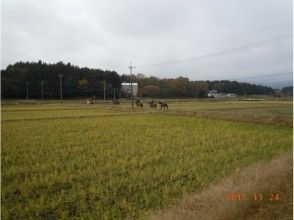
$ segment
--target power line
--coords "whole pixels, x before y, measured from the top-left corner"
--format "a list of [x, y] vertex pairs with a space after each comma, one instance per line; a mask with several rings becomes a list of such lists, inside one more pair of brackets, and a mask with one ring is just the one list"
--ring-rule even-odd
[[[275, 76], [274, 77], [278, 76], [285, 75], [293, 74], [293, 70], [292, 72], [276, 73], [269, 74], [263, 75], [258, 75], [246, 77], [235, 79], [228, 79], [231, 80], [239, 80], [246, 79], [261, 78], [271, 77]], [[247, 74], [243, 74], [241, 75], [245, 75]]]
[[164, 65], [175, 64], [203, 58], [213, 57], [236, 52], [247, 50], [258, 47], [262, 47], [267, 45], [291, 38], [294, 35], [292, 34], [287, 34], [289, 35], [285, 35], [277, 37], [264, 41], [257, 42], [250, 44], [234, 48], [217, 52], [198, 56], [189, 58], [171, 61], [160, 63], [151, 64], [143, 65], [137, 65], [140, 67], [161, 66]]
[[[268, 26], [260, 27], [258, 28], [260, 32], [264, 34], [265, 31], [278, 28], [285, 27], [285, 25], [291, 24], [292, 26], [292, 21], [287, 21], [289, 22], [284, 22], [281, 24], [272, 25]], [[254, 31], [254, 28], [250, 33], [248, 32], [240, 32], [236, 34], [231, 35], [228, 39], [222, 39], [219, 41], [216, 42], [222, 42], [227, 41], [229, 40], [238, 38], [250, 35], [252, 36], [252, 31]]]

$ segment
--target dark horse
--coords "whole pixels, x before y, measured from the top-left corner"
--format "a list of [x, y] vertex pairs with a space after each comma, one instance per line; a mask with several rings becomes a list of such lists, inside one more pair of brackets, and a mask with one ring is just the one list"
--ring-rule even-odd
[[115, 99], [113, 101], [114, 106], [115, 105], [119, 105], [120, 104], [119, 100]]
[[139, 100], [137, 100], [136, 103], [137, 107], [143, 108], [141, 107], [143, 107], [143, 103]]
[[168, 104], [164, 101], [159, 101], [159, 102], [161, 109], [163, 108], [166, 109], [164, 108], [168, 109]]
[[151, 109], [152, 108], [157, 108], [157, 104], [152, 100], [148, 102], [148, 103]]

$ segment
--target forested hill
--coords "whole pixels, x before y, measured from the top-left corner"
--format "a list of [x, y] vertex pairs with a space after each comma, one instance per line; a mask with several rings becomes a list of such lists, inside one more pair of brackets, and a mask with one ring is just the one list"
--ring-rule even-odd
[[[63, 98], [77, 98], [94, 95], [98, 98], [103, 98], [103, 92], [104, 82], [106, 87], [106, 98], [113, 98], [114, 87], [116, 90], [116, 97], [120, 97], [120, 88], [121, 82], [131, 82], [130, 75], [119, 75], [114, 71], [97, 69], [83, 68], [61, 62], [54, 64], [48, 64], [40, 61], [38, 62], [18, 62], [1, 71], [1, 91], [2, 98], [26, 98], [26, 90], [28, 82], [29, 98], [41, 99], [41, 90], [43, 84], [43, 93], [45, 99], [52, 98], [59, 98], [60, 79], [58, 74], [62, 75]], [[248, 83], [241, 83], [234, 81], [191, 81], [187, 78], [181, 77], [169, 79], [162, 79], [154, 77], [146, 77], [141, 74], [136, 74], [131, 81], [138, 82], [139, 88], [139, 96], [143, 97], [164, 98], [192, 98], [197, 97], [202, 98], [206, 96], [208, 91], [214, 89], [220, 92], [227, 93], [236, 93], [240, 95], [265, 94], [271, 94], [274, 92], [272, 88]]]

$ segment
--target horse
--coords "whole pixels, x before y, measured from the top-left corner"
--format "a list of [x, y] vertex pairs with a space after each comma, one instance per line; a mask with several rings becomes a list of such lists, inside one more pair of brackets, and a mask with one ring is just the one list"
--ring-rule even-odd
[[137, 100], [136, 103], [137, 107], [143, 108], [141, 107], [143, 107], [143, 103], [139, 100]]
[[164, 101], [159, 101], [159, 102], [161, 109], [163, 108], [166, 109], [164, 108], [168, 109], [168, 104]]
[[151, 109], [152, 108], [157, 108], [157, 104], [152, 100], [148, 102], [148, 103]]
[[120, 104], [119, 100], [115, 99], [114, 101], [113, 99], [113, 104], [115, 105], [119, 105]]
[[93, 102], [92, 98], [88, 98], [90, 99], [86, 99], [86, 104], [88, 105], [92, 105], [93, 103]]
[[93, 98], [89, 97], [91, 98], [81, 98], [80, 102], [81, 104], [92, 105], [93, 103]]
[[85, 104], [86, 100], [82, 98], [81, 97], [80, 104]]

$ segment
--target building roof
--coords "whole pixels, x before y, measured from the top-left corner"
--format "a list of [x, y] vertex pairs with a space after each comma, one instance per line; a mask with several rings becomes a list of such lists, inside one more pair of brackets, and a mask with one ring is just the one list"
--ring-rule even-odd
[[[131, 83], [121, 83], [121, 85], [130, 86], [131, 86]], [[133, 87], [135, 85], [138, 85], [138, 83], [132, 83]]]

